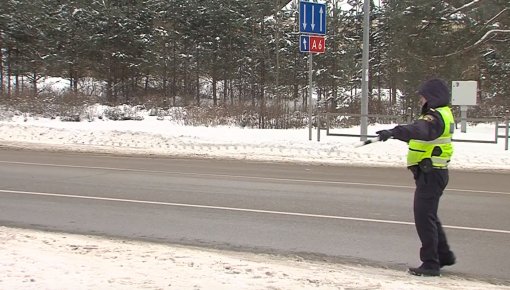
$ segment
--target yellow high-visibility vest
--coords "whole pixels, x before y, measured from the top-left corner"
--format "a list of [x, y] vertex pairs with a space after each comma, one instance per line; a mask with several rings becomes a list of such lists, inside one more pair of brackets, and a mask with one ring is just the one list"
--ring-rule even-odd
[[[424, 159], [430, 158], [432, 162], [432, 166], [435, 168], [447, 168], [449, 162], [453, 153], [452, 138], [455, 127], [454, 117], [449, 107], [445, 106], [446, 107], [440, 107], [432, 110], [439, 112], [445, 124], [443, 133], [437, 139], [430, 141], [417, 140], [413, 139], [409, 141], [409, 149], [407, 157], [407, 165], [410, 166], [416, 165]], [[419, 119], [424, 119], [426, 115], [422, 115]]]

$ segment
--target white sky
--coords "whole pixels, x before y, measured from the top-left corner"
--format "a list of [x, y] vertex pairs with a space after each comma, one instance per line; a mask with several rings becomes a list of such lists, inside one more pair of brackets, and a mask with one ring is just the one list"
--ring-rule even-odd
[[[411, 276], [402, 271], [351, 265], [329, 264], [273, 256], [230, 252], [128, 241], [0, 227], [0, 289], [255, 289], [466, 289], [510, 289], [510, 287], [492, 285], [449, 275], [438, 278], [423, 278]], [[117, 152], [135, 154], [152, 154], [275, 161], [304, 162], [343, 165], [378, 166], [405, 166], [406, 144], [395, 140], [354, 148], [357, 138], [322, 136], [321, 142], [317, 142], [315, 129], [313, 142], [308, 140], [308, 130], [263, 130], [232, 127], [184, 127], [167, 120], [160, 121], [146, 115], [144, 121], [120, 121], [98, 120], [75, 123], [19, 116], [0, 121], [0, 145], [42, 149], [63, 149], [92, 152]], [[451, 165], [452, 169], [510, 170], [510, 152], [504, 150], [504, 142], [501, 138], [497, 144], [454, 143], [455, 151]], [[481, 125], [468, 128], [468, 133], [456, 133], [455, 138], [487, 140], [494, 140], [494, 125]], [[369, 127], [369, 135], [382, 128], [391, 128], [390, 124]], [[334, 132], [359, 133], [359, 127]]]

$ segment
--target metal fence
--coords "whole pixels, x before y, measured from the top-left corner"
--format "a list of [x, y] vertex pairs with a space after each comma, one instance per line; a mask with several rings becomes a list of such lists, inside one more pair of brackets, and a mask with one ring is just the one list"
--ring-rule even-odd
[[[505, 119], [504, 125], [497, 125], [496, 128], [496, 141], [497, 139], [498, 138], [504, 138], [505, 140], [505, 150], [508, 150], [509, 146], [510, 132], [510, 118], [507, 116]], [[499, 135], [499, 129], [505, 129], [505, 131], [504, 135]]]
[[[468, 118], [463, 121], [474, 123], [494, 123], [494, 139], [488, 140], [460, 139], [451, 139], [455, 142], [463, 142], [497, 144], [499, 139], [504, 139], [505, 143], [505, 150], [508, 150], [510, 135], [510, 116], [508, 113], [505, 117], [501, 118], [496, 117], [492, 118]], [[337, 133], [331, 132], [332, 124], [332, 120], [337, 117], [342, 117], [346, 119], [353, 118], [361, 118], [362, 114], [332, 113], [319, 113], [316, 118], [317, 132], [317, 141], [320, 141], [321, 130], [325, 130], [327, 136], [357, 137], [361, 137], [361, 135], [357, 134]], [[411, 114], [406, 114], [402, 116], [373, 114], [366, 115], [373, 124], [375, 122], [384, 123], [388, 122], [400, 124], [407, 124], [411, 123]], [[367, 135], [368, 138], [376, 137], [376, 135]], [[500, 129], [505, 129], [503, 134]]]

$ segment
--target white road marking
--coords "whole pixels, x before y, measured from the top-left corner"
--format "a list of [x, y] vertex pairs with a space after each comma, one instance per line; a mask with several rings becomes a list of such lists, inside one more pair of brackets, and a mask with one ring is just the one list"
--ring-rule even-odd
[[[378, 223], [389, 224], [410, 225], [414, 226], [414, 223], [410, 222], [387, 220], [353, 217], [324, 215], [276, 211], [238, 208], [190, 204], [163, 202], [138, 200], [102, 197], [51, 193], [5, 190], [0, 190], [0, 193], [40, 196], [66, 198], [84, 199], [106, 201], [146, 204], [157, 205], [206, 209], [254, 213], [304, 217], [313, 218], [330, 219], [356, 221]], [[442, 225], [446, 228], [461, 230], [484, 232], [510, 234], [510, 231], [494, 229], [469, 227]]]
[[[168, 174], [186, 176], [196, 176], [220, 178], [233, 178], [259, 180], [274, 181], [293, 182], [319, 184], [327, 184], [346, 185], [363, 186], [410, 189], [414, 190], [414, 186], [407, 186], [357, 182], [336, 181], [318, 180], [295, 179], [285, 178], [263, 177], [236, 175], [201, 173], [190, 173], [169, 171], [134, 169], [124, 168], [104, 167], [68, 165], [41, 163], [20, 162], [4, 161], [0, 161], [0, 163], [11, 164], [55, 167], [70, 168], [91, 169], [115, 171], [134, 172], [154, 173], [163, 174]], [[448, 188], [444, 191], [451, 192], [461, 192], [478, 193], [493, 194], [510, 195], [510, 192], [492, 191], [476, 190], [464, 189]]]

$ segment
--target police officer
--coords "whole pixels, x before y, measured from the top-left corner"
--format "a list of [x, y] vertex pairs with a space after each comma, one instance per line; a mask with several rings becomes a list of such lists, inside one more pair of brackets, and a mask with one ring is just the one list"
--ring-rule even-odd
[[456, 260], [454, 253], [450, 250], [445, 233], [437, 214], [440, 198], [448, 182], [449, 177], [447, 167], [453, 153], [452, 136], [454, 129], [454, 118], [449, 107], [450, 99], [450, 92], [445, 82], [439, 79], [433, 79], [423, 82], [418, 91], [422, 108], [420, 117], [413, 124], [396, 126], [392, 129], [379, 131], [377, 133], [381, 141], [385, 141], [392, 137], [402, 141], [408, 142], [409, 146], [407, 157], [407, 166], [413, 174], [416, 186], [414, 197], [414, 216], [416, 229], [421, 242], [420, 257], [422, 265], [416, 268], [408, 268], [411, 274], [421, 276], [439, 276], [441, 267], [455, 264]]

